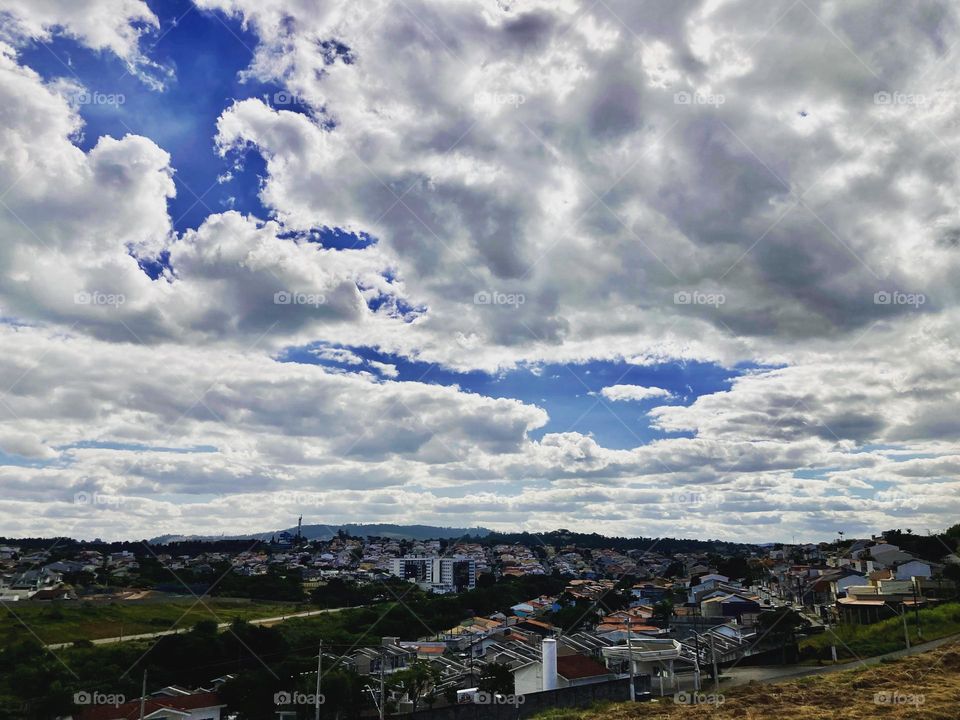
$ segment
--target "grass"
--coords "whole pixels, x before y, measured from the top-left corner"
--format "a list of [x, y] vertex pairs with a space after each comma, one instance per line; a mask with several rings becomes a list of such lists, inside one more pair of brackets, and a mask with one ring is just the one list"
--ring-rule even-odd
[[[800, 644], [801, 657], [807, 660], [830, 660], [830, 645], [836, 645], [839, 659], [865, 658], [903, 649], [905, 645], [902, 619], [898, 616], [870, 625], [845, 625], [833, 626], [830, 631], [802, 640]], [[949, 603], [936, 608], [920, 610], [923, 639], [917, 637], [914, 614], [909, 612], [907, 625], [911, 644], [917, 644], [960, 632], [960, 603]]]
[[38, 639], [46, 644], [69, 642], [156, 632], [191, 627], [199, 621], [229, 622], [236, 618], [249, 620], [279, 616], [310, 609], [306, 606], [253, 601], [231, 601], [206, 598], [201, 605], [192, 597], [151, 602], [122, 601], [106, 603], [76, 602], [47, 604], [7, 603], [0, 605], [0, 645], [23, 639]]
[[863, 669], [838, 671], [826, 675], [772, 684], [753, 684], [723, 692], [724, 703], [711, 705], [681, 705], [668, 698], [658, 702], [608, 704], [581, 711], [571, 710], [556, 710], [538, 715], [536, 720], [707, 720], [782, 720], [786, 718], [802, 718], [806, 720], [874, 720], [878, 718], [891, 718], [917, 720], [955, 720], [959, 716], [957, 705], [960, 694], [960, 644], [951, 643], [938, 649]]

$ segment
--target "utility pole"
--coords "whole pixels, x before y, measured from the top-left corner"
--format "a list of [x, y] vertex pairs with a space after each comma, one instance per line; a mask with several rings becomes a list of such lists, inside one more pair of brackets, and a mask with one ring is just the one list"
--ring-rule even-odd
[[922, 633], [918, 601], [918, 578], [914, 576], [913, 583], [913, 595], [915, 615], [915, 619], [917, 628], [918, 640], [922, 640]]
[[384, 648], [380, 647], [380, 670], [379, 674], [380, 692], [379, 715], [379, 720], [385, 720], [385, 662], [386, 656]]
[[143, 675], [142, 685], [142, 689], [140, 701], [139, 716], [140, 720], [144, 720], [145, 708], [147, 673], [145, 668]]
[[320, 639], [318, 649], [318, 665], [316, 685], [315, 704], [315, 720], [319, 720], [320, 714], [321, 674], [322, 676], [322, 641]]
[[630, 679], [629, 687], [630, 689], [630, 701], [634, 702], [636, 698], [635, 689], [635, 674], [633, 657], [632, 652], [632, 633], [631, 628], [632, 622], [632, 618], [628, 615], [626, 623], [627, 625], [627, 638], [628, 656]]
[[713, 633], [709, 635], [710, 641], [710, 647], [712, 663], [715, 695], [719, 695], [719, 680], [716, 655]]
[[905, 640], [906, 649], [910, 650], [911, 646], [909, 636], [907, 624], [906, 614], [907, 614], [905, 609], [902, 609], [901, 616], [903, 623], [904, 634]]

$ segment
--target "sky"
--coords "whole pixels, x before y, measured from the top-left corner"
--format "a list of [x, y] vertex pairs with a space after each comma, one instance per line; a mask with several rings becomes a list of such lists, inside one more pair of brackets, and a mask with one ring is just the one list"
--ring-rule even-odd
[[236, 534], [313, 523], [380, 522], [537, 531], [563, 528], [616, 535], [673, 536], [765, 542], [864, 536], [887, 528], [939, 531], [960, 518], [958, 287], [960, 240], [957, 105], [960, 10], [949, 0], [894, 5], [856, 0], [599, 0], [372, 0], [362, 3], [289, 0], [0, 0], [0, 535], [127, 539], [173, 534]]

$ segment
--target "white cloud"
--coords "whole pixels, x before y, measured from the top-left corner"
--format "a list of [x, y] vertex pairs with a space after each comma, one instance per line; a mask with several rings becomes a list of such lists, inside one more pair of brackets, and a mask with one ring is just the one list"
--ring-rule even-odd
[[[274, 220], [221, 212], [180, 236], [173, 232], [166, 204], [175, 192], [170, 156], [153, 141], [133, 134], [76, 146], [84, 125], [66, 97], [77, 89], [72, 81], [45, 81], [19, 60], [12, 46], [62, 33], [143, 69], [142, 34], [159, 23], [143, 2], [76, 4], [1, 1], [11, 21], [0, 55], [0, 299], [2, 388], [0, 450], [41, 466], [2, 466], [4, 534], [50, 531], [129, 536], [150, 516], [162, 530], [189, 531], [212, 516], [227, 531], [283, 524], [295, 507], [262, 502], [282, 492], [312, 493], [332, 519], [441, 521], [455, 515], [497, 527], [603, 527], [615, 532], [775, 538], [831, 535], [841, 521], [874, 530], [908, 519], [917, 527], [939, 527], [955, 514], [955, 474], [958, 253], [956, 89], [956, 8], [945, 2], [924, 9], [809, 1], [784, 11], [768, 3], [609, 2], [585, 10], [575, 3], [533, 2], [518, 6], [411, 1], [407, 12], [390, 12], [386, 3], [330, 3], [317, 7], [274, 0], [204, 0], [197, 5], [241, 19], [260, 39], [248, 74], [279, 83], [310, 102], [309, 112], [291, 112], [252, 98], [229, 104], [218, 119], [215, 140], [221, 153], [260, 152], [267, 164], [261, 198]], [[651, 411], [653, 426], [669, 437], [630, 449], [607, 449], [583, 427], [531, 439], [548, 422], [544, 409], [423, 383], [397, 382], [397, 368], [343, 349], [362, 347], [463, 371], [617, 358], [640, 364], [689, 360], [760, 365], [722, 391]], [[362, 249], [328, 250], [288, 234], [321, 226], [371, 233], [378, 242]], [[360, 371], [340, 373], [277, 360], [289, 346], [321, 346], [320, 355]], [[669, 398], [667, 389], [616, 384], [600, 392], [609, 401]], [[124, 509], [73, 507], [72, 493], [91, 489], [124, 497]], [[136, 262], [168, 250], [172, 270], [151, 281]], [[709, 499], [711, 513], [690, 512], [678, 496]], [[917, 501], [899, 505], [882, 484], [891, 483]], [[894, 301], [897, 293], [924, 297], [923, 304]]]
[[162, 68], [149, 61], [141, 52], [140, 41], [143, 34], [157, 30], [160, 21], [143, 0], [87, 0], [81, 3], [70, 0], [0, 0], [0, 17], [3, 21], [0, 37], [15, 44], [26, 41], [49, 42], [55, 34], [65, 35], [94, 50], [108, 51], [126, 61], [130, 70], [157, 87], [162, 83], [155, 76]]
[[673, 397], [672, 393], [665, 389], [653, 386], [649, 387], [634, 385], [627, 385], [619, 384], [612, 386], [604, 387], [600, 394], [605, 398], [612, 401], [639, 401], [656, 398], [669, 398]]

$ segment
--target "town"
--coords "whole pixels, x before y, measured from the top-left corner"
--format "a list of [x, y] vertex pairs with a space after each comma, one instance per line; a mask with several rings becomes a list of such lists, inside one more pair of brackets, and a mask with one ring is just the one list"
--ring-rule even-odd
[[[30, 684], [0, 680], [0, 697], [23, 708], [23, 716], [103, 720], [134, 717], [168, 718], [329, 717], [471, 717], [481, 706], [487, 717], [526, 717], [553, 707], [581, 707], [607, 700], [671, 698], [676, 702], [722, 702], [724, 688], [749, 678], [776, 678], [790, 668], [837, 664], [910, 647], [960, 630], [958, 525], [939, 535], [915, 535], [907, 529], [817, 543], [753, 545], [700, 541], [610, 538], [559, 531], [549, 533], [427, 539], [351, 535], [341, 529], [328, 539], [307, 539], [299, 530], [274, 533], [268, 540], [175, 541], [167, 544], [21, 540], [0, 540], [0, 602], [5, 610], [0, 668], [5, 679], [28, 674], [27, 658], [39, 660], [44, 698], [33, 697]], [[132, 665], [119, 681], [89, 668], [87, 677], [66, 668], [100, 662], [121, 664], [130, 656]]]

